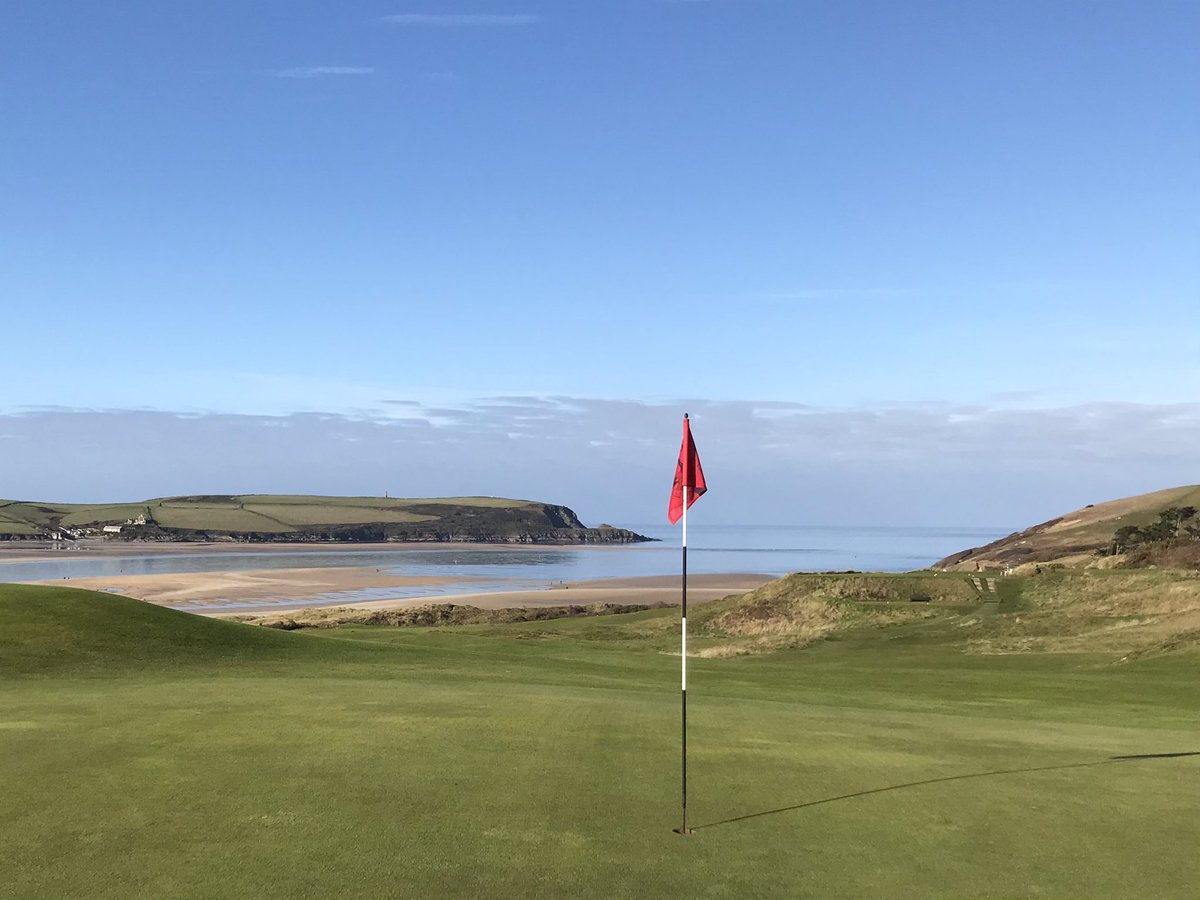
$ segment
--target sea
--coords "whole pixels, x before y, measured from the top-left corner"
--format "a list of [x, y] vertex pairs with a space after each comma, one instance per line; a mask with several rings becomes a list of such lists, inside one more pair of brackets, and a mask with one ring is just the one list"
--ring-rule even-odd
[[[680, 567], [680, 529], [647, 524], [628, 524], [628, 528], [659, 541], [632, 545], [578, 546], [524, 546], [509, 548], [484, 548], [467, 545], [400, 545], [393, 549], [354, 550], [346, 547], [280, 551], [247, 549], [227, 552], [139, 553], [135, 547], [119, 556], [90, 557], [63, 551], [58, 558], [19, 562], [0, 562], [0, 582], [21, 582], [94, 577], [320, 567], [373, 567], [392, 575], [437, 576], [443, 583], [402, 589], [406, 597], [546, 588], [559, 582], [678, 574]], [[799, 571], [905, 571], [922, 569], [957, 551], [986, 544], [1016, 529], [992, 527], [730, 526], [689, 524], [688, 571], [695, 574], [751, 573], [777, 576]], [[228, 610], [285, 605], [344, 603], [398, 597], [396, 587], [339, 592], [301, 600], [280, 596], [249, 602], [229, 602]]]

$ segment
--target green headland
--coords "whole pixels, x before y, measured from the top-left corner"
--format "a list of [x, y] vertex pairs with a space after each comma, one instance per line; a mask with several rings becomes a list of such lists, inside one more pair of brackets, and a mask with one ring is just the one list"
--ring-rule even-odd
[[282, 495], [205, 495], [161, 498], [131, 503], [73, 504], [0, 500], [0, 540], [105, 538], [115, 540], [285, 542], [484, 542], [507, 543], [626, 543], [650, 540], [629, 530], [606, 526], [586, 528], [569, 507], [541, 502], [491, 497], [407, 498]]

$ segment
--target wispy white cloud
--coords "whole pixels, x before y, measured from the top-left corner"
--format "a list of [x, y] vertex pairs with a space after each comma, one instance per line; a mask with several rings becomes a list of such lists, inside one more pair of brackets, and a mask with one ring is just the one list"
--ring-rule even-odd
[[542, 21], [540, 16], [529, 14], [445, 14], [409, 13], [384, 16], [382, 20], [390, 24], [409, 26], [460, 27], [516, 26], [537, 24]]
[[275, 70], [272, 74], [276, 77], [294, 79], [307, 79], [346, 76], [365, 76], [375, 74], [376, 69], [372, 67], [346, 66], [303, 66]]

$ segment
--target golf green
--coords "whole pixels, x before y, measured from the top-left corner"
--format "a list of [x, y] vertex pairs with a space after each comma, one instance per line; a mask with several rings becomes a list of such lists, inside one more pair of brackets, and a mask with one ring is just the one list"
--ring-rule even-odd
[[680, 825], [678, 658], [664, 651], [652, 626], [677, 610], [588, 619], [430, 630], [359, 627], [286, 633], [194, 618], [121, 598], [76, 591], [4, 586], [0, 596], [0, 896], [25, 898], [302, 897], [1194, 897], [1200, 884], [1200, 655], [1184, 651], [1121, 664], [1082, 654], [966, 655], [910, 629], [871, 629], [804, 649], [689, 664], [689, 837], [671, 832]]

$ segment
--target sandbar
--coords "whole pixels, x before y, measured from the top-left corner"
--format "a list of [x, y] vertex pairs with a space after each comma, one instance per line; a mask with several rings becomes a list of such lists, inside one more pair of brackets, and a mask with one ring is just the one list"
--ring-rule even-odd
[[317, 567], [214, 572], [103, 576], [50, 580], [35, 583], [119, 593], [163, 605], [178, 605], [214, 600], [259, 600], [282, 595], [299, 600], [334, 592], [382, 588], [395, 589], [399, 596], [408, 588], [493, 580], [470, 577], [416, 576], [395, 575], [374, 567]]
[[[584, 605], [601, 602], [631, 604], [680, 603], [680, 576], [617, 577], [569, 582], [548, 582], [541, 586], [530, 586], [528, 579], [514, 579], [514, 590], [462, 591], [462, 587], [476, 582], [494, 587], [504, 579], [463, 576], [400, 576], [375, 567], [322, 567], [144, 575], [122, 575], [50, 580], [37, 583], [117, 593], [161, 605], [183, 607], [202, 614], [245, 615], [247, 605], [268, 604], [272, 612], [340, 606], [374, 609], [416, 606], [434, 603], [454, 603], [492, 609], [537, 606]], [[747, 591], [775, 579], [768, 575], [742, 573], [689, 576], [688, 603], [702, 603]], [[371, 591], [370, 598], [346, 599], [348, 592]], [[436, 589], [453, 585], [456, 593], [441, 593]]]
[[[418, 597], [404, 597], [348, 603], [331, 603], [324, 606], [360, 609], [391, 609], [450, 603], [488, 609], [548, 607], [602, 603], [651, 605], [658, 604], [678, 605], [681, 600], [679, 576], [648, 576], [559, 583], [543, 589], [447, 594]], [[689, 576], [688, 597], [689, 605], [706, 603], [751, 590], [774, 580], [774, 576], [741, 573], [735, 574]], [[323, 607], [306, 604], [290, 608], [285, 605], [271, 608], [271, 614]], [[243, 615], [245, 610], [214, 610], [209, 615]]]

